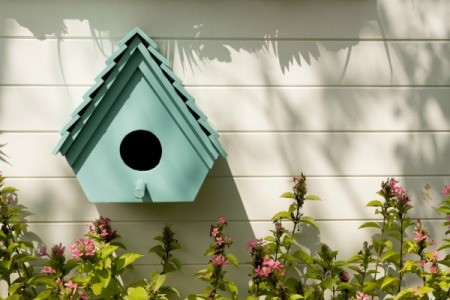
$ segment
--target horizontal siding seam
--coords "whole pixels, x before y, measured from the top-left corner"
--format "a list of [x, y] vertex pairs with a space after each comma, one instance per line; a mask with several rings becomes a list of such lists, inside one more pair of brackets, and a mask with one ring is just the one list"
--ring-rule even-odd
[[[347, 41], [356, 42], [450, 42], [450, 39], [446, 38], [349, 38], [343, 37], [341, 38], [331, 37], [254, 37], [249, 36], [247, 37], [220, 36], [210, 37], [176, 37], [152, 36], [152, 40], [157, 41], [264, 41], [271, 42], [269, 41], [295, 42], [300, 41], [315, 42], [313, 41], [322, 42], [326, 42], [330, 41], [343, 42]], [[0, 39], [23, 40], [59, 40], [63, 41], [74, 40], [106, 40], [116, 43], [123, 37], [115, 36], [102, 37], [82, 36], [47, 36], [43, 37], [27, 36], [4, 35], [0, 35]]]
[[[366, 84], [356, 84], [348, 85], [342, 84], [308, 85], [290, 84], [286, 85], [274, 84], [257, 85], [253, 84], [206, 84], [182, 84], [186, 88], [381, 88], [396, 88], [431, 89], [429, 88], [438, 89], [445, 89], [450, 88], [450, 84], [434, 85], [396, 85], [392, 84], [388, 85], [382, 85], [376, 84], [372, 85]], [[5, 87], [43, 87], [41, 88], [50, 87], [57, 87], [78, 88], [76, 87], [90, 88], [93, 84], [25, 84], [15, 83], [1, 84], [0, 82], [0, 88]]]
[[[434, 133], [438, 134], [442, 133], [443, 134], [450, 133], [450, 129], [443, 130], [433, 130], [425, 129], [423, 130], [217, 130], [218, 133], [227, 135], [248, 134], [292, 134], [434, 134]], [[24, 130], [10, 130], [6, 129], [4, 130], [0, 129], [0, 134], [56, 134], [60, 132], [57, 130], [34, 130], [30, 129]]]
[[[450, 174], [432, 174], [428, 175], [420, 174], [389, 174], [375, 175], [371, 174], [355, 175], [313, 175], [306, 174], [308, 178], [323, 179], [338, 179], [343, 178], [347, 179], [358, 178], [381, 178], [394, 177], [398, 179], [417, 178], [431, 179], [432, 178], [450, 178]], [[300, 174], [294, 174], [290, 175], [239, 175], [223, 176], [209, 175], [205, 180], [212, 179], [237, 179], [241, 180], [268, 179], [285, 179], [289, 181], [295, 176], [297, 176]], [[65, 180], [69, 179], [72, 180], [76, 180], [76, 176], [8, 176], [7, 174], [3, 174], [7, 176], [7, 179], [22, 180], [59, 180], [57, 179]]]
[[[194, 90], [203, 89], [286, 89], [286, 90], [299, 88], [304, 89], [362, 89], [360, 90], [369, 89], [420, 89], [450, 89], [450, 85], [413, 85], [409, 86], [403, 85], [335, 85], [187, 85], [183, 84], [184, 87]], [[88, 89], [93, 85], [87, 84], [0, 84], [0, 88], [21, 88], [25, 89], [30, 88], [40, 88], [44, 89], [53, 88], [84, 88]]]

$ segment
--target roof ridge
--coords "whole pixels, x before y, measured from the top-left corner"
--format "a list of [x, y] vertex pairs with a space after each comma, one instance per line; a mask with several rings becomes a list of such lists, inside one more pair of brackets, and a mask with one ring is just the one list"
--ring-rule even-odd
[[[116, 80], [137, 50], [141, 53], [144, 62], [152, 69], [149, 59], [155, 63], [163, 77], [168, 81], [169, 85], [173, 88], [173, 92], [171, 92], [165, 88], [167, 92], [174, 93], [170, 98], [177, 104], [179, 112], [183, 117], [187, 123], [200, 139], [206, 148], [214, 149], [225, 158], [227, 154], [218, 141], [219, 135], [213, 127], [209, 124], [207, 116], [198, 108], [193, 97], [185, 90], [180, 79], [170, 68], [170, 62], [156, 50], [158, 45], [140, 29], [137, 27], [118, 42], [119, 49], [116, 50], [111, 57], [106, 60], [107, 65], [95, 79], [95, 84], [87, 91], [83, 97], [84, 101], [75, 109], [69, 122], [61, 129], [60, 133], [62, 137], [52, 153], [56, 154], [60, 151], [62, 155], [65, 155], [93, 113], [103, 100], [106, 93]], [[217, 154], [210, 153], [213, 157], [217, 157]], [[159, 82], [163, 86], [167, 83]], [[207, 139], [202, 138], [203, 133]], [[155, 74], [156, 78], [161, 75]], [[76, 129], [78, 132], [71, 132]], [[84, 115], [88, 112], [89, 115]]]

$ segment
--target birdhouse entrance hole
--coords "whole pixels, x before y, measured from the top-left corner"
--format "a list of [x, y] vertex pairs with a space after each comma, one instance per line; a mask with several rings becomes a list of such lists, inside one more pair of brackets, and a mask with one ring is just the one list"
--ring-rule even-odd
[[160, 141], [154, 134], [149, 131], [143, 130], [136, 130], [126, 135], [123, 139], [120, 146], [120, 154], [123, 161], [127, 166], [135, 170], [142, 171], [147, 171], [153, 169], [159, 164], [162, 154], [162, 149]]

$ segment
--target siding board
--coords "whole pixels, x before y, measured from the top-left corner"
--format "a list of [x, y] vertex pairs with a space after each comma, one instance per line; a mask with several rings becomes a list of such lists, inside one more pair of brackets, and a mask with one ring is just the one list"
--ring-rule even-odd
[[[120, 204], [114, 203], [108, 204], [104, 203], [96, 204], [89, 203], [75, 178], [59, 179], [37, 178], [33, 179], [23, 178], [7, 178], [7, 184], [19, 188], [19, 201], [31, 214], [26, 218], [32, 222], [89, 222], [100, 216], [109, 217], [115, 222], [138, 222], [151, 221], [155, 222], [198, 221], [212, 221], [221, 214], [231, 221], [269, 221], [273, 215], [280, 210], [289, 208], [290, 200], [278, 198], [284, 192], [292, 188], [291, 179], [287, 177], [275, 178], [214, 178], [208, 177], [202, 187], [194, 203]], [[319, 220], [353, 220], [374, 218], [374, 209], [364, 207], [370, 200], [380, 198], [376, 193], [385, 177], [308, 177], [308, 192], [320, 196], [322, 201], [307, 202], [304, 207], [304, 213]], [[399, 177], [401, 184], [405, 186], [412, 199], [413, 208], [410, 213], [413, 218], [435, 218], [440, 216], [434, 209], [442, 199], [441, 190], [449, 181], [449, 177]], [[423, 188], [427, 184], [431, 186], [430, 191]], [[432, 199], [424, 196], [427, 192]]]
[[[113, 3], [105, 0], [91, 1], [77, 1], [75, 5], [65, 1], [42, 0], [38, 3], [30, 0], [17, 3], [9, 1], [1, 1], [0, 22], [5, 25], [0, 28], [0, 36], [34, 37], [39, 38], [58, 37], [71, 38], [96, 36], [99, 40], [112, 37], [119, 39], [136, 26], [140, 26], [145, 32], [154, 37], [189, 38], [197, 37], [208, 38], [337, 38], [356, 39], [360, 38], [437, 39], [449, 38], [450, 26], [447, 21], [449, 8], [447, 0], [423, 1], [412, 3], [408, 0], [399, 0], [394, 2], [387, 0], [370, 1], [348, 0], [344, 1], [324, 0], [302, 1], [288, 0], [282, 4], [268, 0], [236, 1], [217, 1], [206, 4], [199, 0], [185, 2], [181, 0], [161, 2], [156, 0], [146, 1], [133, 1], [133, 6], [127, 1], [117, 1]], [[107, 16], [121, 16], [120, 21], [114, 20]], [[160, 12], [171, 12], [164, 15]]]
[[[417, 85], [448, 86], [450, 77], [450, 42], [446, 41], [409, 42], [401, 41], [303, 41], [293, 40], [276, 42], [247, 40], [182, 40], [171, 46], [173, 50], [166, 48], [171, 45], [162, 43], [162, 51], [173, 63], [173, 71], [178, 74], [186, 85], [205, 86], [334, 86], [406, 86]], [[88, 85], [93, 84], [95, 77], [105, 67], [104, 59], [113, 52], [113, 45], [106, 45], [101, 51], [93, 40], [50, 40], [0, 39], [0, 58], [5, 57], [0, 74], [0, 85]]]
[[[298, 242], [315, 254], [321, 242], [326, 242], [332, 249], [339, 249], [339, 258], [347, 259], [356, 254], [365, 240], [370, 240], [371, 236], [378, 233], [374, 230], [357, 228], [365, 221], [360, 220], [356, 221], [340, 221], [338, 227], [336, 221], [318, 221], [319, 231], [306, 226], [302, 228], [297, 238]], [[181, 245], [181, 250], [177, 251], [176, 255], [184, 264], [204, 264], [206, 259], [203, 254], [212, 240], [209, 236], [210, 222], [174, 222], [170, 225]], [[128, 251], [146, 254], [151, 247], [157, 244], [152, 238], [160, 234], [165, 224], [164, 222], [133, 222], [131, 223], [114, 223], [113, 227], [118, 230], [118, 234], [122, 236], [122, 241], [127, 245]], [[77, 236], [81, 236], [88, 231], [88, 223], [80, 223], [78, 224], [30, 224], [29, 229], [30, 238], [34, 234], [42, 238], [40, 242], [49, 246], [61, 242], [69, 247], [74, 242]], [[239, 261], [244, 262], [250, 258], [248, 252], [244, 250], [247, 242], [253, 238], [262, 238], [270, 234], [269, 230], [273, 229], [273, 222], [230, 222], [227, 231], [234, 241], [231, 250], [238, 257]], [[445, 228], [440, 227], [443, 220], [424, 220], [423, 225], [427, 227], [432, 238], [438, 240], [444, 237]], [[147, 255], [139, 260], [139, 264], [156, 264], [160, 261], [155, 255]], [[412, 232], [408, 231], [407, 235], [410, 239]]]
[[[448, 100], [450, 88], [351, 88], [341, 87], [319, 88], [279, 87], [189, 87], [188, 91], [196, 100], [197, 104], [208, 117], [213, 126], [219, 131], [266, 131], [274, 132], [281, 131], [450, 131], [450, 120], [445, 116], [450, 115], [450, 104]], [[0, 117], [0, 131], [59, 131], [68, 120], [71, 113], [82, 100], [82, 96], [89, 87], [33, 87], [3, 86], [0, 90], [0, 110], [7, 112]]]
[[[450, 132], [429, 132], [425, 133], [407, 132], [379, 133], [329, 133], [325, 132], [311, 133], [294, 133], [221, 133], [221, 142], [228, 154], [227, 160], [218, 160], [210, 173], [211, 177], [248, 176], [292, 176], [301, 171], [312, 176], [393, 176], [410, 175], [433, 176], [450, 176], [450, 165], [440, 163], [440, 158], [450, 156]], [[11, 177], [73, 177], [73, 172], [61, 155], [54, 156], [51, 152], [59, 139], [58, 133], [0, 133], [0, 145], [7, 144], [1, 148], [10, 164], [4, 164], [3, 172]]]

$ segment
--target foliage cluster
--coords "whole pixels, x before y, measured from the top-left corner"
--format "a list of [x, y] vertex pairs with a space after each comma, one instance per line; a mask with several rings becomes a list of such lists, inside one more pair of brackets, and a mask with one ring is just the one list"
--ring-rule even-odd
[[[228, 221], [220, 216], [216, 223], [211, 225], [209, 233], [212, 240], [205, 254], [208, 259], [207, 266], [194, 275], [206, 284], [204, 291], [186, 296], [188, 300], [213, 299], [238, 299], [240, 295], [248, 300], [265, 299], [295, 300], [300, 299], [312, 300], [333, 299], [339, 300], [354, 299], [358, 300], [387, 299], [401, 300], [416, 299], [450, 299], [450, 254], [445, 255], [445, 250], [450, 248], [450, 238], [443, 239], [439, 244], [434, 241], [420, 219], [412, 220], [408, 215], [412, 207], [411, 200], [405, 189], [392, 177], [381, 183], [380, 198], [369, 202], [366, 207], [373, 208], [376, 218], [359, 226], [374, 233], [370, 241], [364, 241], [358, 253], [346, 260], [338, 259], [338, 253], [323, 242], [316, 252], [312, 253], [300, 243], [302, 228], [306, 226], [319, 230], [318, 225], [312, 217], [304, 215], [303, 208], [307, 202], [321, 200], [315, 195], [309, 194], [304, 174], [294, 178], [292, 191], [280, 195], [290, 202], [287, 210], [276, 213], [272, 219], [274, 227], [266, 238], [255, 238], [247, 243], [250, 260], [247, 264], [250, 269], [248, 291], [240, 294], [235, 283], [226, 278], [227, 265], [238, 267], [238, 259], [229, 251], [233, 243], [227, 232]], [[8, 299], [121, 299], [130, 300], [153, 299], [176, 299], [181, 297], [176, 288], [165, 285], [167, 274], [181, 270], [182, 264], [173, 254], [180, 246], [171, 227], [167, 224], [160, 235], [153, 239], [159, 243], [148, 250], [161, 260], [161, 271], [150, 273], [148, 278], [126, 285], [122, 281], [123, 272], [143, 256], [137, 253], [128, 252], [116, 231], [111, 226], [111, 220], [103, 217], [93, 221], [84, 237], [78, 238], [68, 249], [60, 243], [52, 246], [48, 251], [46, 247], [38, 249], [24, 238], [27, 226], [24, 209], [19, 205], [15, 188], [4, 186], [5, 177], [0, 175], [0, 278], [8, 287]], [[436, 209], [447, 217], [443, 219], [443, 226], [447, 228], [446, 235], [450, 234], [450, 186], [445, 186], [442, 192], [446, 197]]]

